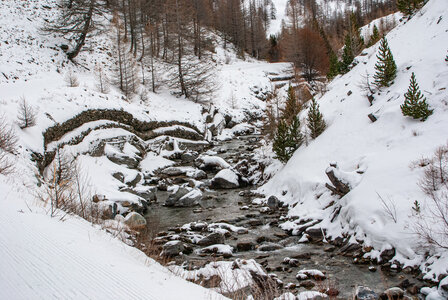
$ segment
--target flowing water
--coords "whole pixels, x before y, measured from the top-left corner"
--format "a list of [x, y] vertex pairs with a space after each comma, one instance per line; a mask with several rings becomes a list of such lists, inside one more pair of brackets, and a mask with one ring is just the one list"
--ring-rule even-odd
[[[353, 258], [345, 257], [335, 253], [334, 248], [327, 244], [308, 244], [298, 243], [298, 237], [287, 236], [277, 225], [279, 216], [287, 214], [286, 210], [271, 215], [260, 213], [260, 206], [251, 205], [251, 197], [240, 196], [240, 192], [256, 188], [254, 186], [242, 189], [222, 190], [207, 190], [201, 203], [199, 211], [197, 207], [166, 207], [162, 205], [168, 196], [167, 192], [158, 192], [158, 202], [151, 205], [147, 216], [149, 220], [155, 218], [159, 221], [160, 231], [175, 233], [169, 230], [194, 221], [205, 221], [209, 223], [224, 221], [231, 224], [248, 228], [248, 234], [233, 234], [225, 239], [227, 244], [236, 248], [237, 242], [248, 241], [258, 244], [262, 240], [270, 241], [286, 246], [281, 249], [273, 251], [264, 251], [254, 250], [242, 252], [234, 252], [233, 257], [219, 259], [232, 260], [237, 258], [254, 259], [261, 264], [270, 272], [277, 274], [284, 284], [290, 283], [301, 284], [295, 277], [298, 271], [302, 269], [317, 269], [326, 273], [327, 279], [321, 282], [315, 282], [314, 291], [320, 287], [335, 287], [340, 293], [337, 299], [352, 299], [355, 288], [360, 285], [369, 287], [379, 293], [390, 287], [396, 286], [405, 279], [415, 282], [411, 274], [383, 272], [379, 266], [375, 266], [376, 271], [369, 270], [370, 265], [359, 265], [353, 263]], [[211, 150], [218, 152], [218, 155], [233, 164], [250, 151], [258, 142], [260, 136], [245, 136], [237, 139], [218, 143]], [[198, 255], [194, 253], [177, 259], [178, 263], [186, 260], [192, 264], [201, 265], [216, 258]], [[289, 266], [282, 263], [285, 257], [299, 257], [298, 266]], [[303, 287], [297, 287], [293, 292], [307, 290]], [[248, 210], [241, 210], [242, 206], [249, 206]], [[214, 174], [208, 174], [209, 180]]]

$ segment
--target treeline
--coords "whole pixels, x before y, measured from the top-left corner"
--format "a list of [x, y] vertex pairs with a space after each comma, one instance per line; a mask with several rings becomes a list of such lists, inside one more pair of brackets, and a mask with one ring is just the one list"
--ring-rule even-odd
[[338, 74], [347, 72], [355, 56], [359, 54], [364, 47], [369, 46], [378, 41], [383, 33], [387, 32], [394, 24], [381, 23], [366, 40], [360, 36], [360, 27], [376, 19], [397, 11], [396, 0], [359, 0], [339, 1], [325, 0], [318, 6], [314, 0], [289, 0], [287, 7], [287, 21], [283, 23], [281, 33], [277, 36], [270, 36], [270, 48], [268, 52], [268, 58], [272, 61], [291, 61], [304, 79], [310, 82], [326, 75], [330, 78]]
[[[115, 42], [115, 57], [117, 70], [114, 82], [127, 96], [135, 93], [140, 82], [155, 91], [161, 82], [154, 61], [162, 62], [169, 67], [162, 73], [169, 74], [165, 81], [177, 89], [179, 94], [197, 101], [207, 100], [213, 91], [213, 63], [210, 55], [214, 51], [213, 32], [221, 36], [225, 47], [232, 43], [241, 58], [248, 54], [258, 58], [264, 58], [267, 48], [266, 32], [271, 18], [276, 12], [271, 0], [100, 0], [60, 0], [58, 16], [54, 20], [50, 20], [44, 29], [48, 32], [57, 32], [64, 35], [71, 44], [64, 49], [69, 59], [74, 60], [80, 52], [88, 39], [105, 30], [110, 31], [108, 17], [113, 15], [112, 24], [113, 24], [112, 35]], [[103, 82], [104, 76], [101, 66], [98, 68]]]

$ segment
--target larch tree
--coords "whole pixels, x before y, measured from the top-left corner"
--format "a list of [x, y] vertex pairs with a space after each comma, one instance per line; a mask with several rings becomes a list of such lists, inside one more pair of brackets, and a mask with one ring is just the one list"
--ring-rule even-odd
[[51, 21], [44, 27], [44, 31], [51, 32], [55, 32], [63, 34], [66, 39], [72, 43], [72, 48], [68, 50], [67, 57], [71, 60], [75, 58], [80, 52], [86, 41], [88, 35], [94, 31], [100, 29], [100, 23], [96, 21], [98, 17], [103, 15], [104, 11], [103, 1], [99, 0], [62, 0], [62, 7], [59, 11], [59, 14], [55, 20]]

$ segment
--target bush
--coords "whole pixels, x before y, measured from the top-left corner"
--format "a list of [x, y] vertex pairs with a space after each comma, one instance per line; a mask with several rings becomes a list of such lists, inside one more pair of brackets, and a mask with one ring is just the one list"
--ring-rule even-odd
[[17, 142], [17, 137], [14, 131], [7, 123], [4, 117], [0, 115], [0, 174], [6, 175], [12, 172], [14, 166], [14, 162], [11, 156], [15, 151]]
[[448, 144], [438, 148], [434, 153], [433, 157], [420, 160], [418, 164], [424, 168], [424, 174], [419, 183], [420, 188], [428, 196], [429, 204], [422, 207], [418, 203], [417, 210], [415, 206], [413, 209], [417, 219], [414, 230], [423, 240], [426, 244], [438, 248], [448, 249]]

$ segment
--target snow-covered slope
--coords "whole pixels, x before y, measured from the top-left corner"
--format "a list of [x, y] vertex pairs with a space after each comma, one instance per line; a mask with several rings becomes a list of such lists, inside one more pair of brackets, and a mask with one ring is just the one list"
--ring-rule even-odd
[[44, 208], [34, 206], [34, 200], [24, 196], [25, 193], [10, 188], [2, 182], [0, 186], [1, 195], [0, 204], [0, 278], [0, 299], [174, 299], [179, 299], [179, 294], [184, 299], [226, 299], [216, 293], [181, 279], [138, 250], [127, 245], [96, 227], [81, 219], [66, 217], [62, 222], [59, 217], [50, 219]]
[[[397, 77], [390, 88], [385, 88], [374, 95], [375, 99], [371, 107], [361, 86], [362, 77], [367, 72], [373, 77], [378, 44], [366, 50], [357, 59], [360, 63], [347, 74], [334, 80], [328, 87], [328, 91], [318, 102], [328, 126], [325, 132], [315, 140], [311, 140], [307, 146], [302, 146], [278, 174], [262, 188], [267, 195], [276, 194], [289, 204], [298, 204], [289, 212], [304, 219], [315, 218], [324, 220], [319, 226], [327, 229], [327, 234], [333, 238], [345, 232], [353, 236], [352, 242], [360, 241], [373, 248], [369, 255], [377, 258], [380, 251], [393, 247], [397, 250], [395, 258], [405, 264], [420, 264], [425, 251], [418, 247], [418, 240], [412, 229], [414, 221], [412, 211], [413, 201], [418, 200], [424, 208], [429, 204], [418, 185], [423, 172], [421, 168], [411, 168], [411, 163], [423, 157], [430, 157], [438, 146], [446, 144], [448, 137], [448, 108], [447, 104], [448, 64], [444, 59], [447, 54], [448, 28], [448, 2], [444, 0], [431, 0], [410, 21], [397, 27], [386, 36], [398, 67]], [[416, 74], [421, 89], [434, 113], [427, 121], [421, 122], [403, 116], [400, 110], [412, 71]], [[353, 187], [351, 191], [341, 199], [331, 195], [324, 183], [329, 182], [325, 172], [331, 163], [337, 163], [339, 174], [346, 177]], [[446, 253], [441, 255], [439, 264], [423, 270], [428, 273], [426, 278], [436, 279], [438, 274], [447, 273], [448, 257]], [[397, 222], [386, 213], [380, 198], [384, 199], [389, 206], [396, 206]], [[331, 223], [333, 207], [325, 209], [333, 200], [342, 207], [338, 218]], [[379, 119], [373, 124], [367, 116], [372, 113]], [[293, 221], [283, 226], [295, 226]], [[282, 191], [288, 191], [283, 197]], [[306, 110], [301, 116], [305, 118]]]
[[[119, 182], [111, 177], [111, 172], [121, 171], [125, 176], [134, 178], [137, 171], [113, 163], [104, 156], [93, 158], [87, 153], [92, 142], [122, 136], [135, 136], [125, 128], [95, 128], [113, 122], [102, 120], [87, 122], [62, 136], [51, 144], [45, 145], [42, 133], [50, 127], [60, 124], [87, 109], [113, 109], [131, 113], [135, 119], [142, 121], [180, 121], [191, 125], [201, 131], [205, 128], [205, 116], [202, 112], [203, 106], [181, 97], [177, 99], [168, 88], [162, 88], [156, 93], [139, 91], [149, 99], [143, 102], [139, 94], [127, 99], [113, 86], [108, 94], [98, 93], [94, 71], [97, 63], [103, 66], [109, 77], [113, 77], [112, 41], [107, 33], [87, 41], [85, 48], [76, 59], [78, 64], [70, 63], [59, 46], [67, 42], [57, 35], [45, 35], [41, 29], [47, 19], [52, 19], [57, 11], [58, 0], [0, 1], [0, 115], [15, 131], [18, 137], [18, 145], [15, 155], [9, 155], [16, 163], [14, 173], [8, 176], [0, 175], [0, 299], [94, 298], [131, 299], [223, 299], [219, 295], [178, 278], [139, 251], [124, 244], [100, 228], [70, 215], [51, 218], [49, 214], [49, 204], [38, 200], [37, 196], [42, 188], [40, 175], [35, 162], [31, 161], [31, 151], [43, 155], [45, 147], [50, 150], [86, 131], [93, 129], [82, 142], [63, 149], [77, 156], [89, 178], [89, 188], [112, 198], [118, 198], [133, 201], [135, 195], [118, 192]], [[215, 57], [218, 80], [223, 81], [210, 105], [221, 112], [233, 115], [236, 122], [244, 120], [247, 112], [261, 112], [265, 103], [258, 99], [253, 87], [257, 86], [257, 92], [265, 92], [271, 89], [268, 73], [281, 72], [290, 65], [239, 60], [229, 46], [226, 51], [217, 44]], [[36, 125], [25, 129], [20, 129], [17, 123], [18, 108], [23, 98], [37, 113]], [[148, 172], [174, 163], [149, 151], [140, 165]], [[79, 86], [70, 88], [65, 80], [66, 74], [71, 71], [78, 77]]]

